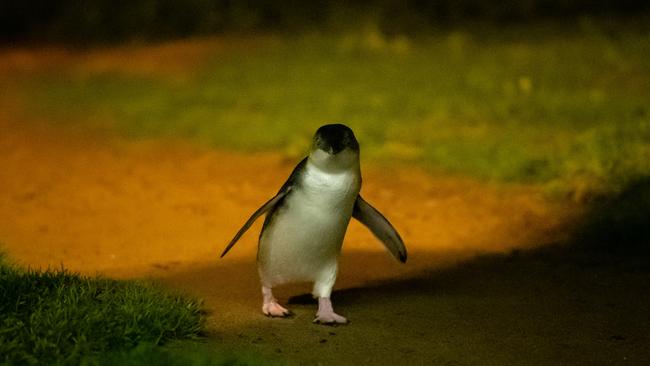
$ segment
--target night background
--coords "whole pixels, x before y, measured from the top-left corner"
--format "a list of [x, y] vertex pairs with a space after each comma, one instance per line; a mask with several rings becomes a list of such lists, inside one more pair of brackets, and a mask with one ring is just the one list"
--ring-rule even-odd
[[[642, 1], [579, 0], [299, 1], [137, 0], [129, 1], [0, 1], [0, 299], [0, 364], [184, 365], [267, 364], [650, 365], [650, 61], [650, 4]], [[326, 123], [344, 123], [353, 129], [361, 145], [362, 195], [385, 214], [400, 232], [410, 253], [407, 264], [397, 263], [365, 228], [352, 220], [345, 240], [333, 300], [337, 311], [352, 321], [348, 326], [328, 327], [311, 324], [317, 304], [308, 296], [309, 286], [298, 284], [278, 288], [277, 297], [296, 314], [287, 320], [263, 317], [255, 258], [260, 222], [221, 260], [217, 256], [250, 214], [276, 193], [295, 165], [308, 153], [314, 131]]]

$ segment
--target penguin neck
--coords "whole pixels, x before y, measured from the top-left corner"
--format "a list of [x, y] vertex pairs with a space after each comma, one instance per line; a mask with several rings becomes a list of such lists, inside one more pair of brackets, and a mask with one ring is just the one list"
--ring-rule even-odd
[[344, 217], [351, 215], [354, 202], [361, 188], [361, 176], [358, 161], [350, 166], [333, 169], [327, 166], [323, 169], [322, 164], [316, 164], [312, 159], [308, 159], [305, 169], [300, 182], [300, 195], [305, 202], [310, 202], [309, 206], [318, 207], [321, 209], [332, 208], [338, 212], [344, 212]]

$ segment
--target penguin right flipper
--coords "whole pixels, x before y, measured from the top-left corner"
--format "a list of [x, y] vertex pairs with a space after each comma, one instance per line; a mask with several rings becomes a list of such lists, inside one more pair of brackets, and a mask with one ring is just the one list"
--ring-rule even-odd
[[352, 216], [367, 227], [379, 239], [395, 258], [402, 262], [406, 262], [407, 256], [406, 248], [399, 234], [386, 218], [376, 209], [368, 203], [359, 194], [355, 202]]
[[221, 254], [221, 259], [229, 251], [240, 238], [260, 216], [266, 213], [274, 208], [290, 191], [291, 187], [290, 186], [285, 189], [281, 190], [278, 194], [269, 200], [263, 205], [255, 211], [242, 227], [236, 234]]

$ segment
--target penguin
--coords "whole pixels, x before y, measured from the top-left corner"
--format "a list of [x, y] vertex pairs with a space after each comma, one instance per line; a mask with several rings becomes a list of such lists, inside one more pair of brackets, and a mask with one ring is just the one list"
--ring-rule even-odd
[[262, 312], [269, 317], [287, 317], [292, 313], [279, 304], [272, 292], [273, 287], [283, 284], [297, 282], [313, 282], [313, 296], [318, 299], [318, 310], [314, 319], [315, 323], [334, 325], [348, 323], [346, 318], [334, 312], [330, 296], [337, 276], [339, 255], [349, 222], [353, 217], [367, 227], [395, 258], [405, 264], [407, 257], [406, 248], [399, 234], [389, 221], [376, 209], [363, 199], [359, 193], [361, 188], [360, 153], [359, 144], [352, 130], [343, 124], [329, 124], [320, 127], [315, 133], [309, 155], [299, 162], [276, 195], [254, 212], [226, 247], [221, 255], [222, 259], [240, 238], [260, 216], [266, 215], [258, 242], [257, 260], [263, 298]]

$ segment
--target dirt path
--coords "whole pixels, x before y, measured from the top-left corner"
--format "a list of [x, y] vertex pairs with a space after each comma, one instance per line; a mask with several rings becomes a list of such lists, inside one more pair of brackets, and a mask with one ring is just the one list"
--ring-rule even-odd
[[[519, 186], [499, 187], [480, 184], [468, 179], [430, 176], [416, 170], [364, 168], [364, 197], [381, 209], [401, 232], [410, 252], [409, 263], [400, 266], [363, 227], [353, 222], [346, 238], [334, 301], [339, 311], [353, 321], [350, 326], [333, 328], [311, 325], [315, 306], [302, 301], [290, 306], [297, 316], [289, 320], [267, 319], [260, 314], [260, 295], [254, 264], [258, 223], [226, 257], [220, 261], [217, 256], [248, 215], [276, 191], [296, 163], [273, 154], [243, 155], [229, 152], [207, 151], [194, 147], [143, 142], [101, 141], [80, 135], [63, 135], [44, 129], [0, 123], [0, 246], [15, 263], [36, 268], [64, 267], [72, 271], [123, 278], [145, 277], [158, 278], [173, 286], [203, 298], [210, 313], [209, 326], [212, 340], [237, 352], [254, 352], [266, 357], [308, 363], [425, 363], [436, 359], [436, 348], [428, 346], [431, 323], [423, 320], [437, 315], [416, 312], [403, 306], [417, 295], [401, 293], [400, 280], [417, 290], [419, 285], [410, 281], [424, 271], [444, 269], [482, 254], [497, 253], [542, 245], [557, 240], [559, 229], [570, 217], [567, 208], [551, 204], [533, 189]], [[307, 291], [309, 287], [293, 286], [279, 290], [281, 301]]]

